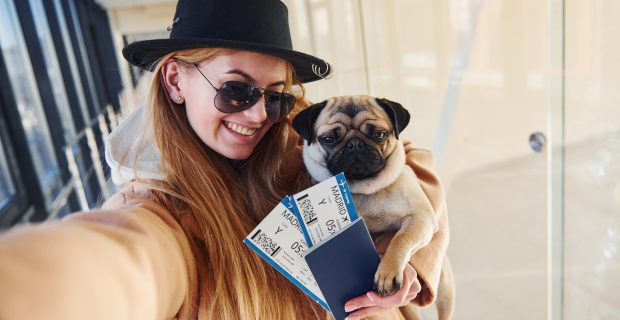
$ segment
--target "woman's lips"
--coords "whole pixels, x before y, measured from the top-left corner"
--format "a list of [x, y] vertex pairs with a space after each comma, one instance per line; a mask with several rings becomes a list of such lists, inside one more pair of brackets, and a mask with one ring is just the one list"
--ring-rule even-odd
[[236, 133], [246, 136], [251, 136], [255, 134], [258, 130], [258, 128], [252, 128], [244, 127], [240, 125], [225, 121], [224, 123], [227, 128]]

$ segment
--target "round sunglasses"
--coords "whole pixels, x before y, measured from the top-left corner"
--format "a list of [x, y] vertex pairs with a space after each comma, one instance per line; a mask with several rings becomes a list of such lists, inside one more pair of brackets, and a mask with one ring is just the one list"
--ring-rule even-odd
[[296, 101], [296, 97], [289, 93], [268, 91], [264, 88], [256, 87], [250, 84], [238, 81], [227, 81], [222, 84], [220, 88], [216, 88], [197, 66], [195, 63], [194, 66], [216, 92], [214, 99], [214, 104], [217, 109], [224, 113], [236, 113], [250, 108], [259, 100], [261, 96], [265, 96], [265, 109], [269, 120], [274, 123], [284, 120], [292, 110]]

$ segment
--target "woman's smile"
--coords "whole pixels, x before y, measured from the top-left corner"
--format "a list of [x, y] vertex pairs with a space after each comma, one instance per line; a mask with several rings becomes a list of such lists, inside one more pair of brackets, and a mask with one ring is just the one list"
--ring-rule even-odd
[[245, 127], [245, 126], [238, 124], [226, 121], [223, 121], [224, 124], [226, 128], [232, 131], [237, 134], [244, 136], [251, 136], [255, 134], [260, 128], [261, 127], [255, 128]]

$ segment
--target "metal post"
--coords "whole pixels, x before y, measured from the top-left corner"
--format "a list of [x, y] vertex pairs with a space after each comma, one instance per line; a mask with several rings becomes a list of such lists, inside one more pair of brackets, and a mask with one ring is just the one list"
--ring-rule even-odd
[[565, 67], [565, 0], [548, 0], [549, 43], [548, 98], [548, 128], [549, 146], [547, 150], [548, 195], [547, 248], [548, 265], [547, 298], [547, 320], [563, 320], [564, 302], [564, 214], [565, 194], [564, 190], [565, 164], [565, 79], [564, 75]]
[[90, 126], [84, 130], [87, 137], [88, 146], [89, 146], [94, 169], [100, 186], [101, 191], [105, 199], [108, 197], [107, 192], [107, 185], [105, 179], [98, 149], [92, 128], [92, 126]]
[[74, 183], [75, 189], [80, 205], [81, 211], [88, 211], [89, 209], [88, 201], [86, 197], [85, 191], [83, 186], [78, 167], [73, 154], [72, 147], [74, 145], [70, 145], [65, 148], [65, 153], [69, 169], [72, 176], [72, 180]]

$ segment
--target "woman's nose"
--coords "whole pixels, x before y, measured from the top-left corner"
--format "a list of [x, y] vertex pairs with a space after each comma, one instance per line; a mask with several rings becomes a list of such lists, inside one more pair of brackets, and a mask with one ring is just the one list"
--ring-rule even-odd
[[241, 112], [245, 115], [244, 116], [246, 117], [250, 120], [257, 123], [261, 123], [265, 121], [267, 118], [267, 113], [265, 107], [265, 99], [264, 95], [261, 95], [261, 96], [257, 102], [249, 108]]

